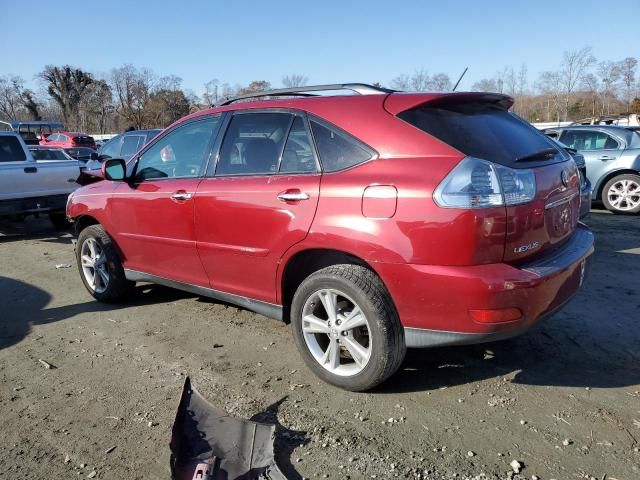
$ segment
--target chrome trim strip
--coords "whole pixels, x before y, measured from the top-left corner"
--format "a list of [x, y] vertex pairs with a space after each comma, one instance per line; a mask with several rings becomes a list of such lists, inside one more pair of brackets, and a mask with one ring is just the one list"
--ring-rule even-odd
[[273, 319], [283, 321], [283, 310], [282, 306], [245, 297], [205, 287], [185, 283], [138, 271], [129, 269], [124, 269], [127, 280], [153, 283], [185, 291], [240, 306]]
[[579, 195], [580, 192], [575, 192], [569, 196], [549, 203], [545, 204], [545, 210], [547, 210], [569, 202]]

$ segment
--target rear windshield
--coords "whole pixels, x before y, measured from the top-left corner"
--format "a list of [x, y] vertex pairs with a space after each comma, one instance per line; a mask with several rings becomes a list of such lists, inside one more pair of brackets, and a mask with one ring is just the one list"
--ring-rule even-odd
[[21, 144], [17, 138], [13, 136], [0, 136], [0, 162], [20, 162], [26, 160], [26, 156], [23, 148]]
[[93, 144], [94, 142], [93, 138], [89, 136], [75, 136], [77, 137], [73, 137], [73, 141], [78, 144]]
[[[466, 155], [488, 160], [505, 165], [513, 166], [516, 159], [553, 147], [552, 143], [533, 127], [514, 115], [497, 106], [479, 102], [465, 102], [426, 107], [421, 107], [399, 113], [398, 117], [455, 148]], [[524, 162], [519, 167], [530, 167], [532, 162]]]

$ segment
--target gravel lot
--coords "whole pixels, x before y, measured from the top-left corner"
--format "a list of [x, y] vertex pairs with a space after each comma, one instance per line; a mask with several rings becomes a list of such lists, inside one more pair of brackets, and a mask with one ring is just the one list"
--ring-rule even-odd
[[[253, 313], [195, 296], [155, 286], [140, 286], [137, 298], [125, 305], [106, 306], [95, 302], [83, 288], [75, 265], [70, 235], [58, 233], [43, 219], [0, 228], [0, 478], [76, 478], [143, 479], [168, 478], [170, 430], [185, 374], [211, 403], [233, 415], [277, 424], [276, 454], [281, 469], [291, 478], [477, 478], [634, 480], [640, 477], [640, 217], [619, 217], [594, 209], [588, 222], [596, 233], [596, 253], [589, 279], [574, 301], [558, 315], [523, 336], [496, 344], [409, 352], [401, 371], [374, 393], [358, 394], [341, 391], [320, 382], [305, 367], [295, 349], [288, 327]], [[524, 467], [519, 475], [512, 472], [511, 461], [518, 460]], [[57, 367], [48, 370], [39, 359]], [[55, 268], [60, 264], [73, 264], [72, 268]]]

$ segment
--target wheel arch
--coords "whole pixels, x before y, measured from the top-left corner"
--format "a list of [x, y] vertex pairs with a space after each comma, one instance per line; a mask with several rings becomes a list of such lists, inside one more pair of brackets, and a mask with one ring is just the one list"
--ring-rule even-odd
[[625, 168], [608, 172], [607, 174], [600, 179], [595, 189], [594, 189], [596, 193], [595, 198], [597, 200], [602, 200], [602, 195], [605, 185], [613, 178], [617, 176], [628, 174], [640, 176], [640, 173], [633, 169]]
[[384, 286], [384, 281], [375, 269], [367, 261], [356, 255], [342, 250], [325, 248], [311, 247], [296, 252], [289, 256], [283, 263], [279, 280], [279, 299], [283, 307], [283, 320], [286, 324], [290, 322], [290, 309], [293, 297], [298, 287], [306, 277], [319, 270], [333, 265], [344, 264], [358, 265], [366, 268], [370, 270], [378, 276]]
[[91, 215], [85, 214], [75, 219], [74, 224], [74, 231], [76, 237], [86, 228], [92, 225], [100, 224], [100, 221]]

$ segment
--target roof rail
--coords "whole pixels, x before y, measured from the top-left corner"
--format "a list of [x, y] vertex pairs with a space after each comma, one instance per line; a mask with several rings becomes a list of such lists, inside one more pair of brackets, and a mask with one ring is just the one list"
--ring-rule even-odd
[[349, 90], [362, 95], [380, 94], [387, 93], [392, 93], [397, 90], [394, 90], [363, 83], [346, 83], [344, 84], [332, 84], [309, 86], [287, 88], [254, 92], [226, 99], [212, 106], [221, 106], [228, 105], [237, 101], [252, 98], [278, 96], [316, 96], [310, 92], [314, 92], [338, 90]]

